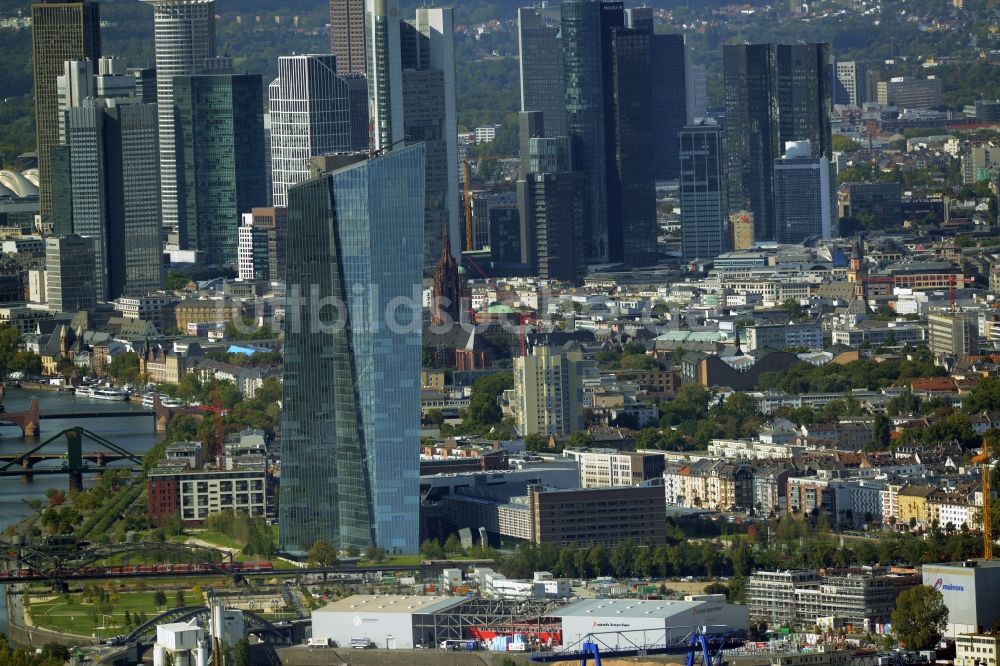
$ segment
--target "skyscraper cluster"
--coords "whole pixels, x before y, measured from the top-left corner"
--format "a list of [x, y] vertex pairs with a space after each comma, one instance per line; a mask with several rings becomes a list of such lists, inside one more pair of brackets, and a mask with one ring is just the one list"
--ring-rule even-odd
[[[625, 10], [620, 1], [571, 0], [562, 4], [557, 18], [541, 7], [519, 10], [522, 159], [519, 208], [522, 220], [522, 259], [546, 278], [572, 280], [582, 275], [583, 265], [575, 260], [577, 248], [559, 244], [580, 245], [586, 263], [651, 264], [658, 259], [655, 181], [677, 179], [677, 131], [690, 121], [690, 71], [683, 35], [655, 35], [651, 10], [644, 8]], [[540, 140], [565, 138], [567, 162], [548, 160], [545, 168], [560, 168], [558, 172], [532, 171], [532, 140], [537, 150], [554, 149], [558, 142]], [[556, 204], [553, 196], [563, 196], [567, 206], [582, 206], [582, 210], [568, 210]], [[564, 254], [563, 268], [554, 266], [551, 259]], [[559, 230], [560, 223], [581, 227], [579, 231]]]

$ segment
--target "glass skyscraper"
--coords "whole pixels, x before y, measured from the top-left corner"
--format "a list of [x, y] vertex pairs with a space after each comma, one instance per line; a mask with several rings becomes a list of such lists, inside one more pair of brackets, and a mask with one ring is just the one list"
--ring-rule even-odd
[[206, 264], [236, 264], [238, 229], [241, 214], [267, 204], [267, 188], [262, 81], [260, 75], [225, 75], [174, 76], [172, 89], [177, 131], [178, 218], [181, 247], [203, 251]]
[[564, 136], [566, 132], [565, 117], [565, 90], [562, 47], [558, 25], [547, 25], [541, 8], [518, 8], [519, 77], [520, 81], [521, 111], [541, 111], [543, 116], [545, 133], [549, 136]]
[[622, 2], [597, 2], [590, 0], [568, 0], [561, 5], [561, 27], [563, 46], [566, 112], [565, 117], [567, 132], [571, 140], [572, 170], [583, 174], [588, 194], [588, 225], [583, 234], [585, 259], [598, 262], [608, 261], [608, 142], [614, 139], [608, 136], [606, 120], [608, 109], [612, 107], [611, 92], [606, 87], [611, 69], [610, 50], [605, 47], [609, 29], [625, 25]]
[[830, 118], [833, 78], [829, 44], [813, 43], [792, 45], [758, 44], [725, 45], [723, 56], [726, 116], [725, 149], [727, 184], [727, 201], [730, 212], [749, 210], [753, 212], [756, 240], [776, 240], [776, 226], [774, 206], [773, 161], [781, 156], [785, 142], [809, 140], [813, 156], [832, 157]]
[[287, 251], [287, 285], [292, 304], [286, 310], [282, 427], [282, 492], [280, 511], [282, 548], [294, 552], [306, 552], [320, 538], [339, 549], [377, 544], [391, 552], [414, 553], [419, 547], [419, 475], [422, 251], [424, 223], [424, 145], [418, 144], [354, 163], [291, 188], [289, 196]]
[[679, 133], [679, 176], [681, 212], [682, 254], [684, 260], [703, 259], [712, 259], [728, 249], [726, 239], [726, 215], [723, 173], [722, 129], [716, 125], [704, 123], [686, 127]]
[[[328, 53], [278, 57], [278, 77], [269, 84], [270, 140], [273, 205], [281, 207], [287, 206], [287, 192], [289, 187], [308, 178], [310, 157], [367, 148], [367, 133], [362, 137], [353, 136], [352, 99], [356, 79], [343, 78], [337, 74], [337, 59]], [[367, 126], [367, 104], [365, 107], [365, 126]]]
[[65, 61], [88, 59], [95, 61], [99, 58], [101, 49], [99, 3], [87, 1], [41, 2], [31, 6], [32, 32], [32, 54], [39, 179], [39, 210], [44, 217], [52, 213], [52, 197], [51, 148], [59, 143], [59, 129], [61, 121], [58, 110], [57, 77], [62, 74]]
[[[157, 102], [158, 106], [162, 208], [163, 225], [173, 231], [178, 231], [179, 219], [179, 203], [178, 158], [175, 143], [175, 126], [173, 100], [173, 80], [175, 76], [204, 74], [207, 60], [215, 57], [215, 0], [143, 0], [153, 5], [155, 42]], [[181, 242], [189, 240], [181, 231]]]

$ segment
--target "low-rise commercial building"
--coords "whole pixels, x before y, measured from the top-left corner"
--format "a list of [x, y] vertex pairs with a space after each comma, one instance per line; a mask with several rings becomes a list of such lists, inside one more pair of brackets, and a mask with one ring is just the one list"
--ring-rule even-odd
[[664, 458], [661, 454], [649, 453], [624, 452], [607, 448], [587, 448], [573, 449], [564, 449], [564, 455], [578, 462], [580, 473], [580, 488], [600, 488], [636, 485], [662, 476], [664, 469]]
[[998, 655], [1000, 655], [1000, 633], [992, 632], [990, 633], [979, 633], [961, 634], [955, 637], [955, 647], [956, 651], [955, 666], [997, 666]]
[[979, 559], [966, 562], [922, 565], [923, 584], [931, 586], [940, 591], [949, 613], [945, 633], [947, 638], [956, 638], [961, 635], [980, 632], [992, 628], [1000, 618], [1000, 606], [997, 602], [997, 591], [1000, 587], [1000, 561], [994, 560], [988, 561]]
[[581, 547], [597, 545], [612, 547], [623, 540], [632, 540], [638, 543], [649, 541], [658, 544], [665, 543], [666, 510], [662, 486], [603, 488], [579, 490], [551, 490], [538, 486], [529, 488], [528, 502], [534, 543]]

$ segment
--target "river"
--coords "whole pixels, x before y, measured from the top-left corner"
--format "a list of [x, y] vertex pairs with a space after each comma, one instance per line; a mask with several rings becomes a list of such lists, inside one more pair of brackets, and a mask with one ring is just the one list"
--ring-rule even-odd
[[[18, 453], [35, 446], [45, 439], [69, 427], [80, 426], [134, 453], [142, 454], [152, 447], [160, 436], [155, 432], [152, 412], [135, 403], [105, 401], [75, 396], [71, 394], [45, 391], [29, 392], [18, 389], [8, 389], [5, 397], [0, 400], [5, 412], [16, 412], [26, 410], [32, 397], [38, 397], [41, 414], [58, 413], [110, 411], [129, 411], [149, 414], [148, 418], [130, 417], [108, 417], [84, 419], [42, 419], [40, 437], [25, 441], [16, 426], [0, 427], [0, 454]], [[0, 532], [8, 525], [17, 522], [33, 511], [25, 501], [33, 499], [45, 499], [46, 490], [51, 487], [67, 489], [68, 477], [61, 475], [37, 475], [31, 483], [16, 477], [0, 478]], [[4, 595], [0, 592], [0, 632], [7, 631], [7, 614]], [[94, 450], [101, 447], [85, 438], [84, 450]], [[53, 442], [49, 451], [58, 453], [57, 442]], [[85, 477], [85, 484], [94, 480]]]

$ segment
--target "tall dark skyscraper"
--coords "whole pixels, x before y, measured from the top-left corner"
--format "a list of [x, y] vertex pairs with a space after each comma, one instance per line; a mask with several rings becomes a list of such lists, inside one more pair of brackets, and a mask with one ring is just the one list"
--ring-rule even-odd
[[261, 75], [214, 75], [174, 76], [173, 81], [173, 102], [176, 114], [179, 233], [182, 247], [195, 248], [203, 253], [207, 264], [235, 264], [237, 260], [237, 231], [241, 214], [267, 204], [265, 142], [263, 122], [263, 96]]
[[722, 129], [716, 125], [703, 123], [686, 127], [679, 133], [679, 163], [682, 243], [682, 255], [685, 260], [714, 258], [727, 249], [726, 229], [725, 184], [723, 176], [723, 162]]
[[649, 149], [653, 139], [651, 50], [651, 33], [647, 28], [629, 29], [620, 28], [611, 31], [613, 108], [611, 116], [614, 148], [613, 173], [608, 179], [609, 259], [632, 265], [655, 263], [657, 255], [657, 234], [655, 176], [655, 153]]
[[582, 173], [587, 184], [588, 202], [588, 223], [583, 235], [584, 255], [588, 261], [603, 262], [609, 259], [608, 234], [608, 157], [606, 115], [612, 92], [604, 87], [611, 69], [609, 49], [604, 48], [610, 28], [623, 26], [623, 8], [621, 2], [597, 2], [590, 0], [569, 0], [561, 5], [561, 23], [566, 91], [566, 128], [571, 141], [572, 170]]
[[[587, 226], [583, 235], [585, 259], [590, 263], [623, 262], [631, 265], [648, 263], [656, 259], [655, 178], [652, 145], [652, 101], [651, 34], [648, 27], [626, 29], [624, 21], [624, 9], [620, 1], [569, 0], [561, 5], [567, 135], [570, 139], [571, 171], [583, 174], [588, 200]], [[546, 124], [545, 133], [551, 135]]]
[[[394, 302], [410, 303], [422, 283], [424, 212], [424, 145], [418, 144], [355, 163], [292, 187], [288, 195], [287, 278], [290, 303], [286, 312], [282, 426], [282, 495], [280, 510], [282, 548], [304, 553], [320, 538], [339, 549], [377, 544], [391, 552], [414, 553], [418, 551], [421, 329], [421, 307], [393, 307]], [[311, 307], [314, 297], [330, 307]], [[297, 308], [292, 301], [294, 295], [301, 297]]]
[[645, 7], [626, 9], [627, 24], [631, 28], [647, 28], [651, 34], [652, 114], [655, 120], [652, 125], [652, 141], [655, 163], [655, 180], [660, 181], [676, 181], [678, 177], [678, 132], [693, 121], [693, 80], [689, 58], [689, 51], [683, 34], [654, 34], [652, 9]]
[[96, 62], [101, 51], [99, 6], [97, 2], [84, 1], [80, 2], [44, 2], [32, 5], [32, 53], [38, 165], [39, 169], [39, 210], [44, 217], [52, 213], [52, 195], [51, 148], [59, 143], [60, 118], [58, 108], [57, 77], [62, 74], [64, 61], [89, 59]]
[[331, 52], [336, 56], [337, 74], [365, 73], [365, 0], [330, 0], [329, 4]]
[[799, 44], [793, 45], [743, 44], [724, 46], [725, 101], [726, 105], [725, 156], [727, 168], [727, 204], [730, 211], [749, 210], [753, 212], [756, 240], [772, 240], [776, 238], [773, 179], [773, 161], [781, 156], [786, 141], [810, 140], [813, 155], [831, 157], [830, 111], [833, 79], [829, 44]]
[[540, 8], [519, 8], [518, 14], [519, 72], [521, 100], [521, 111], [540, 111], [543, 115], [546, 130], [550, 136], [564, 136], [566, 132], [565, 79], [564, 80], [562, 41], [559, 37], [559, 25], [548, 25]]

